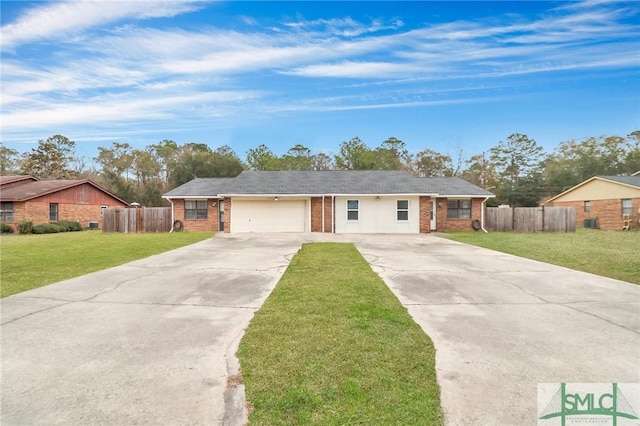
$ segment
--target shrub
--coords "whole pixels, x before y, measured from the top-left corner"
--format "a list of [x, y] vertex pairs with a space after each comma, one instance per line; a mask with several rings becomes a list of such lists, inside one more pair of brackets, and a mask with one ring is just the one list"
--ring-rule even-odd
[[14, 229], [9, 225], [5, 223], [0, 223], [0, 233], [13, 233], [14, 231]]
[[17, 230], [19, 234], [29, 234], [33, 232], [33, 222], [31, 221], [23, 220], [17, 224]]
[[60, 221], [52, 223], [61, 227], [65, 228], [65, 231], [82, 231], [82, 227], [79, 222], [67, 220], [68, 221]]
[[40, 224], [33, 227], [33, 233], [36, 234], [44, 234], [64, 232], [67, 230], [63, 227], [52, 223], [46, 223], [44, 224]]

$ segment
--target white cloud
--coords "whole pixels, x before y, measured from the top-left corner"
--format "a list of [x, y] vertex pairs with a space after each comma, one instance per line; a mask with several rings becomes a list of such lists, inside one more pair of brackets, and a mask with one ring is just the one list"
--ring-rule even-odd
[[46, 6], [39, 6], [29, 10], [15, 22], [1, 26], [3, 49], [10, 49], [21, 44], [44, 39], [49, 40], [56, 39], [73, 34], [78, 34], [82, 31], [90, 28], [115, 22], [126, 18], [137, 19], [145, 19], [163, 17], [170, 17], [199, 9], [205, 5], [203, 1], [183, 0], [157, 1], [133, 0], [135, 1], [68, 1], [52, 3]]
[[340, 63], [311, 65], [297, 68], [281, 73], [299, 76], [313, 77], [352, 78], [387, 78], [391, 76], [400, 77], [404, 75], [409, 75], [418, 72], [425, 72], [427, 69], [418, 65], [387, 62], [364, 62], [344, 61]]

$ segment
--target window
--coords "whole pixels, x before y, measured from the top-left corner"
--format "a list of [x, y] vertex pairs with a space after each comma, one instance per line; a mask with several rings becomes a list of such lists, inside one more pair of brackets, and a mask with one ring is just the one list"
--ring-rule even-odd
[[56, 203], [50, 203], [49, 208], [49, 221], [54, 221], [52, 222], [58, 221], [58, 204]]
[[471, 200], [467, 199], [460, 200], [448, 200], [447, 211], [447, 218], [471, 218]]
[[622, 214], [625, 215], [631, 215], [632, 211], [632, 204], [631, 199], [622, 199]]
[[189, 220], [192, 219], [207, 219], [207, 200], [185, 200], [185, 219]]
[[400, 221], [408, 221], [409, 215], [409, 201], [407, 200], [397, 200], [397, 220]]
[[357, 200], [347, 200], [347, 220], [352, 221], [357, 221], [359, 218], [359, 201]]
[[0, 204], [0, 222], [13, 222], [14, 220], [14, 206], [13, 202], [3, 202], [1, 203]]
[[591, 210], [591, 202], [589, 201], [584, 201], [584, 212], [590, 212]]

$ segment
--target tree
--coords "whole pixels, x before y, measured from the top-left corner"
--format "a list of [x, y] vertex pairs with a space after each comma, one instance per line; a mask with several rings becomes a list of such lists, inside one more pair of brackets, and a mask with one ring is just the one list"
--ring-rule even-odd
[[204, 144], [197, 144], [189, 143], [179, 147], [176, 162], [169, 176], [172, 187], [181, 185], [195, 178], [224, 177], [236, 177], [243, 169], [242, 164], [237, 160], [228, 156], [223, 156], [214, 152]]
[[411, 157], [404, 142], [394, 137], [390, 137], [381, 143], [381, 146], [375, 150], [374, 163], [374, 169], [391, 170], [410, 169]]
[[498, 187], [498, 179], [494, 164], [490, 160], [486, 152], [470, 157], [465, 163], [467, 165], [466, 169], [462, 171], [462, 177], [466, 180], [473, 184], [486, 189], [491, 187], [492, 189]]
[[520, 180], [524, 177], [531, 176], [536, 168], [540, 169], [543, 152], [543, 148], [538, 145], [536, 141], [523, 134], [516, 133], [511, 135], [504, 141], [500, 141], [498, 145], [490, 149], [492, 163], [494, 164], [500, 178], [500, 188], [503, 194], [508, 194], [507, 198], [500, 201], [507, 201], [513, 205], [519, 205], [523, 202], [524, 198], [528, 198], [524, 193], [525, 188], [520, 188]]
[[165, 184], [168, 184], [169, 170], [175, 162], [175, 158], [178, 147], [177, 143], [172, 140], [165, 139], [156, 144], [148, 146], [148, 150], [156, 157], [156, 160], [160, 166], [161, 173], [159, 178], [163, 180]]
[[18, 151], [10, 148], [5, 147], [4, 145], [0, 145], [0, 176], [9, 175], [17, 173], [19, 169], [18, 165], [19, 153]]
[[426, 149], [415, 155], [412, 167], [412, 171], [419, 176], [424, 177], [435, 177], [452, 176], [453, 172], [450, 166], [451, 162], [451, 158], [447, 155], [444, 155], [430, 149]]
[[545, 160], [545, 177], [549, 187], [557, 193], [562, 191], [596, 175], [609, 175], [630, 174], [638, 170], [636, 168], [640, 163], [635, 161], [640, 158], [638, 145], [634, 143], [634, 138], [633, 134], [625, 138], [617, 136], [599, 137], [590, 137], [580, 141], [571, 140], [561, 143]]
[[297, 144], [290, 148], [287, 152], [281, 159], [281, 170], [312, 170], [313, 166], [313, 157], [310, 149], [300, 144]]
[[627, 171], [632, 174], [636, 172], [640, 171], [640, 130], [631, 133], [626, 137], [629, 142], [630, 149], [626, 156], [625, 165]]
[[313, 170], [329, 170], [333, 169], [333, 161], [331, 157], [324, 153], [320, 152], [312, 156], [312, 163]]
[[357, 137], [353, 137], [350, 141], [345, 141], [340, 145], [339, 154], [335, 156], [336, 168], [344, 170], [369, 170], [374, 168], [374, 164], [375, 152], [368, 148], [364, 142]]
[[39, 140], [37, 148], [31, 150], [31, 153], [27, 154], [23, 163], [21, 172], [25, 174], [29, 174], [42, 179], [69, 179], [75, 177], [74, 171], [69, 167], [74, 158], [75, 148], [75, 142], [61, 135], [54, 135], [45, 140]]
[[242, 163], [241, 159], [229, 145], [224, 145], [219, 147], [213, 152], [224, 157], [227, 157], [235, 160], [239, 162], [240, 163]]
[[247, 165], [252, 170], [264, 171], [271, 170], [280, 170], [280, 159], [274, 155], [272, 151], [265, 145], [261, 144], [256, 148], [247, 150]]

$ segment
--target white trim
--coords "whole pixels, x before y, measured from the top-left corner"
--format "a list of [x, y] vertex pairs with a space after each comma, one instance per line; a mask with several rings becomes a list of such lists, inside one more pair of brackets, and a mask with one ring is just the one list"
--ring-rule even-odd
[[172, 199], [186, 199], [192, 200], [213, 199], [223, 199], [223, 196], [219, 196], [215, 195], [217, 196], [162, 196], [161, 198], [165, 199], [169, 201]]
[[[442, 197], [438, 194], [434, 193], [382, 193], [378, 194], [374, 193], [369, 194], [367, 193], [349, 193], [345, 194], [339, 193], [328, 193], [308, 194], [298, 193], [294, 194], [286, 193], [288, 194], [276, 193], [269, 194], [267, 193], [254, 193], [250, 194], [218, 194], [218, 197], [235, 197], [239, 198], [252, 197], [273, 197], [277, 196], [281, 198], [284, 197], [320, 197], [324, 196], [353, 197], [373, 197], [377, 196], [384, 197], [396, 197], [419, 196]], [[481, 195], [476, 195], [475, 198], [481, 198]], [[170, 197], [174, 199], [179, 197]], [[182, 195], [180, 198], [184, 198]]]
[[[406, 199], [396, 199], [396, 222], [405, 223], [410, 221], [410, 213], [411, 209], [410, 207], [411, 205], [410, 200]], [[400, 212], [401, 211], [406, 211], [407, 215], [407, 218], [402, 220], [398, 219], [398, 212]], [[407, 208], [405, 209], [399, 209], [398, 206], [398, 202], [400, 201], [406, 201], [407, 203]]]
[[170, 202], [171, 206], [171, 230], [168, 232], [171, 233], [174, 231], [175, 216], [174, 211], [174, 204], [172, 200], [170, 199], [166, 199]]
[[[346, 215], [346, 221], [349, 222], [358, 222], [360, 219], [360, 200], [358, 199], [347, 199], [345, 203], [346, 211], [345, 209]], [[357, 212], [358, 219], [349, 219], [349, 211], [353, 211]], [[358, 205], [356, 209], [350, 209], [349, 206], [349, 201], [355, 201]]]

